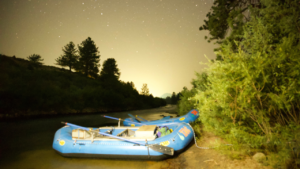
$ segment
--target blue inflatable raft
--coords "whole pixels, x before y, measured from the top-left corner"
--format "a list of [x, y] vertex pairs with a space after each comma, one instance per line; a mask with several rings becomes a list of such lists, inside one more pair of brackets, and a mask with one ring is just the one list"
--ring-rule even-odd
[[[127, 126], [115, 127], [87, 128], [68, 123], [66, 123], [66, 125], [58, 130], [55, 134], [53, 142], [53, 149], [63, 156], [68, 157], [82, 157], [105, 158], [119, 158], [130, 159], [153, 160], [162, 160], [171, 157], [175, 153], [180, 153], [190, 143], [193, 138], [193, 130], [189, 124], [183, 123], [170, 124], [166, 126], [146, 125], [138, 127], [125, 127]], [[162, 131], [163, 128], [165, 132], [164, 135], [157, 136], [158, 130]]]
[[135, 117], [130, 114], [128, 115], [132, 117], [131, 118], [127, 118], [123, 121], [123, 125], [126, 126], [134, 126], [151, 125], [163, 124], [172, 123], [181, 123], [183, 122], [188, 123], [193, 122], [199, 117], [199, 113], [198, 110], [194, 109], [191, 109], [186, 115], [175, 118], [171, 118], [170, 116], [167, 116], [159, 120], [152, 121], [148, 121], [140, 117]]

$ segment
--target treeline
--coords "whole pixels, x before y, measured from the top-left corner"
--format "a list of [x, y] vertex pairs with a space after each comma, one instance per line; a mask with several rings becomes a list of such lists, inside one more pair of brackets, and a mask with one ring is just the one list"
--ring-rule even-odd
[[173, 92], [170, 98], [170, 96], [165, 97], [167, 98], [165, 99], [167, 104], [177, 104], [179, 100], [181, 93], [180, 92], [176, 94], [177, 93]]
[[179, 112], [183, 113], [192, 108], [197, 108], [200, 112], [200, 119], [205, 131], [212, 132], [225, 140], [233, 146], [221, 146], [217, 148], [229, 154], [233, 158], [241, 159], [257, 152], [262, 152], [267, 156], [259, 161], [265, 165], [269, 165], [275, 168], [300, 168], [300, 56], [300, 18], [300, 6], [298, 0], [289, 0], [285, 1], [277, 0], [245, 1], [232, 0], [234, 1], [215, 0], [213, 9], [207, 15], [208, 19], [200, 29], [209, 31], [211, 37], [204, 37], [210, 41], [214, 41], [221, 46], [216, 50], [218, 59], [210, 61], [208, 69], [201, 74], [197, 74], [197, 78], [192, 81], [193, 87], [190, 91], [184, 87], [179, 105]]
[[[119, 79], [120, 73], [117, 67], [116, 61], [111, 57], [104, 62], [102, 71], [100, 75], [93, 74], [93, 71], [82, 71], [74, 72], [50, 66], [43, 66], [39, 64], [42, 58], [37, 55], [31, 55], [28, 59], [29, 61], [19, 58], [0, 55], [0, 116], [5, 117], [26, 116], [44, 114], [84, 113], [91, 112], [102, 112], [128, 110], [150, 108], [162, 106], [166, 105], [165, 99], [155, 98], [150, 94], [146, 95], [141, 95], [136, 89], [133, 82], [124, 82]], [[39, 58], [36, 62], [29, 58]]]

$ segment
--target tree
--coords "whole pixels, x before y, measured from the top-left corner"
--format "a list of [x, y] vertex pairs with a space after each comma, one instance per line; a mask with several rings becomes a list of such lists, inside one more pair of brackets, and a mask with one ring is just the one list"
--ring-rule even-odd
[[141, 89], [141, 94], [144, 95], [148, 96], [149, 94], [149, 90], [146, 83], [144, 84], [143, 85]]
[[64, 53], [65, 54], [56, 59], [57, 65], [66, 66], [68, 66], [70, 71], [71, 71], [72, 68], [74, 68], [78, 61], [79, 56], [77, 54], [77, 50], [75, 48], [75, 44], [73, 42], [69, 42], [69, 44], [68, 44], [62, 49]]
[[[219, 53], [222, 57], [224, 61], [216, 61], [212, 62], [207, 70], [207, 80], [210, 84], [205, 86], [206, 90], [197, 92], [193, 99], [195, 102], [199, 102], [196, 107], [201, 113], [200, 118], [206, 130], [211, 131], [218, 135], [223, 136], [235, 146], [231, 149], [242, 148], [246, 151], [251, 151], [250, 148], [265, 148], [267, 152], [278, 152], [274, 161], [285, 163], [292, 162], [295, 167], [299, 166], [291, 154], [295, 153], [290, 149], [298, 147], [300, 140], [300, 106], [299, 84], [300, 74], [300, 47], [300, 36], [299, 32], [300, 28], [300, 9], [299, 0], [261, 0], [262, 8], [250, 8], [251, 16], [250, 20], [243, 26], [243, 31], [241, 35], [241, 41], [235, 41], [236, 50], [233, 50], [231, 43], [222, 43]], [[291, 141], [290, 145], [286, 144]]]
[[180, 115], [184, 115], [196, 106], [195, 105], [196, 102], [190, 99], [195, 95], [196, 91], [196, 90], [197, 89], [193, 88], [190, 90], [187, 89], [187, 87], [184, 87], [182, 91], [181, 90], [181, 94], [178, 102], [178, 114]]
[[[205, 39], [208, 39], [208, 42], [215, 40], [217, 44], [222, 44], [227, 34], [228, 36], [225, 43], [232, 43], [232, 48], [236, 47], [233, 41], [238, 41], [242, 40], [240, 35], [242, 34], [243, 30], [243, 25], [250, 20], [250, 14], [248, 9], [252, 7], [260, 7], [260, 0], [250, 0], [252, 1], [246, 0], [215, 0], [210, 12], [206, 15], [209, 20], [204, 20], [204, 24], [198, 30], [209, 30], [210, 37], [205, 36]], [[214, 50], [219, 50], [219, 48]]]
[[36, 54], [33, 54], [27, 57], [27, 58], [32, 64], [32, 66], [37, 67], [42, 65], [43, 63], [41, 62], [45, 59], [42, 59], [40, 55]]
[[126, 83], [132, 87], [132, 89], [137, 90], [134, 83], [131, 81], [132, 82], [128, 82]]
[[118, 70], [116, 62], [114, 58], [109, 58], [103, 63], [103, 67], [102, 70], [100, 74], [100, 79], [104, 81], [105, 80], [110, 80], [112, 79], [119, 80], [120, 75], [119, 68]]
[[173, 104], [177, 104], [177, 94], [176, 96], [175, 92], [173, 92], [171, 98], [171, 103]]
[[82, 45], [78, 45], [80, 55], [79, 59], [78, 66], [76, 66], [76, 70], [83, 73], [84, 74], [88, 77], [91, 77], [96, 78], [98, 75], [99, 69], [97, 68], [101, 65], [97, 63], [99, 63], [100, 59], [99, 59], [100, 57], [98, 49], [95, 44], [93, 40], [89, 37], [80, 44]]

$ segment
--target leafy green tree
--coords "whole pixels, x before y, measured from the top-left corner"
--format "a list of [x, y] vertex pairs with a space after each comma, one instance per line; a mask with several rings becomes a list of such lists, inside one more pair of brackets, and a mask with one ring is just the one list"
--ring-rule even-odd
[[141, 89], [141, 94], [144, 95], [148, 96], [149, 94], [149, 90], [147, 84], [146, 83], [144, 84], [143, 85]]
[[181, 90], [181, 94], [178, 102], [178, 111], [179, 115], [184, 115], [189, 111], [195, 107], [195, 105], [196, 101], [192, 100], [192, 97], [194, 97], [196, 93], [196, 92], [195, 88], [194, 88], [190, 90], [187, 89], [187, 87], [184, 87], [182, 91]]
[[56, 64], [62, 66], [68, 66], [70, 71], [71, 71], [72, 68], [74, 68], [78, 61], [79, 56], [77, 54], [77, 50], [75, 48], [75, 44], [73, 42], [69, 42], [69, 44], [68, 44], [62, 49], [64, 54], [58, 58], [56, 60]]
[[251, 151], [250, 148], [265, 148], [270, 152], [278, 152], [277, 159], [277, 163], [284, 163], [291, 162], [293, 166], [297, 166], [297, 159], [293, 159], [293, 150], [297, 149], [300, 138], [299, 132], [300, 128], [300, 97], [299, 92], [300, 84], [297, 79], [300, 79], [300, 44], [299, 42], [300, 36], [299, 32], [300, 28], [300, 6], [298, 0], [290, 0], [286, 1], [276, 0], [261, 0], [261, 8], [249, 8], [251, 15], [250, 20], [243, 26], [243, 30], [240, 41], [235, 41], [236, 49], [233, 48], [231, 43], [222, 43], [219, 53], [223, 60], [211, 62], [207, 72], [208, 74], [207, 79], [210, 84], [205, 86], [205, 91], [198, 91], [193, 100], [200, 103], [196, 106], [201, 113], [200, 118], [206, 129], [224, 137], [233, 144], [235, 148], [243, 148], [243, 150]]
[[41, 62], [45, 59], [41, 59], [43, 58], [39, 55], [37, 54], [33, 54], [27, 57], [27, 59], [35, 66], [40, 66], [44, 63]]
[[196, 101], [192, 99], [198, 92], [205, 92], [210, 84], [208, 80], [208, 76], [206, 72], [202, 72], [204, 73], [196, 73], [197, 78], [192, 80], [191, 84], [193, 86], [191, 90], [188, 90], [185, 86], [183, 89], [180, 93], [178, 104], [178, 113], [181, 115], [185, 115], [187, 112], [196, 107]]
[[81, 72], [87, 76], [88, 77], [90, 77], [97, 78], [100, 64], [98, 64], [100, 60], [100, 56], [99, 53], [98, 48], [93, 40], [89, 37], [80, 44], [82, 45], [78, 45], [80, 55], [78, 64], [76, 68], [77, 71]]
[[104, 61], [102, 70], [100, 74], [100, 79], [105, 80], [113, 79], [118, 80], [119, 80], [120, 74], [122, 73], [120, 73], [116, 63], [116, 60], [113, 58], [109, 58], [105, 61]]

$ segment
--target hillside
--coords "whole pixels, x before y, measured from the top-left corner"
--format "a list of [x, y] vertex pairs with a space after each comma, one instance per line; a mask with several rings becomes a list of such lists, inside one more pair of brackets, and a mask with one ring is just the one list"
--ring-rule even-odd
[[104, 82], [99, 79], [93, 79], [76, 72], [71, 72], [65, 69], [52, 66], [44, 66], [35, 67], [28, 61], [23, 59], [1, 55], [0, 56], [0, 117], [12, 117], [27, 116], [45, 114], [81, 113], [116, 111], [128, 110], [157, 107], [165, 105], [165, 101], [162, 99], [149, 96], [140, 95], [133, 87], [131, 83], [119, 81], [106, 81]]

